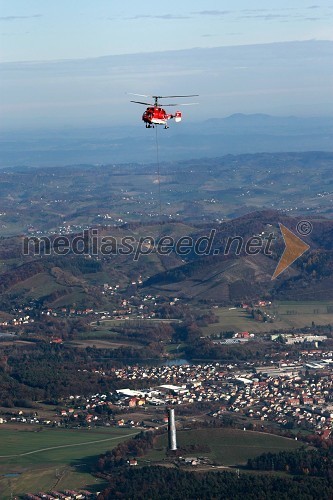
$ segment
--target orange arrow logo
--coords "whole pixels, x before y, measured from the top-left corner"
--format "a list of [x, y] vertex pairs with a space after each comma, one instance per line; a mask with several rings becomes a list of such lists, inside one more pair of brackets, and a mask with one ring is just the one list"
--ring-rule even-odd
[[273, 280], [289, 267], [290, 265], [308, 250], [310, 246], [304, 242], [287, 228], [283, 224], [279, 223], [279, 225], [285, 244], [285, 249], [278, 263], [274, 273], [271, 279]]

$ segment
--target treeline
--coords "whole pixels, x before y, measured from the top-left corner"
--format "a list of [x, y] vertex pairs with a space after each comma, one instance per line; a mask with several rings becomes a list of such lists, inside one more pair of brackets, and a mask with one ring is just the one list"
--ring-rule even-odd
[[103, 474], [109, 474], [115, 468], [126, 465], [130, 459], [144, 456], [148, 450], [153, 448], [154, 433], [150, 431], [146, 431], [139, 434], [132, 439], [122, 443], [120, 443], [113, 449], [100, 456], [97, 465], [98, 471]]
[[2, 366], [0, 366], [0, 376], [1, 380], [0, 389], [0, 396], [1, 406], [9, 408], [17, 406], [18, 407], [33, 407], [34, 403], [33, 402], [43, 398], [45, 392], [38, 388], [26, 386], [26, 385], [19, 382], [5, 372]]
[[[5, 401], [8, 407], [16, 406], [18, 400], [34, 401], [43, 399], [54, 400], [74, 394], [90, 394], [94, 392], [108, 392], [112, 387], [112, 377], [106, 377], [93, 372], [98, 368], [100, 358], [96, 359], [88, 350], [77, 350], [40, 342], [35, 344], [33, 348], [22, 348], [16, 349], [15, 345], [3, 351], [0, 360], [0, 370], [2, 381], [0, 385], [0, 400]], [[95, 355], [101, 356], [100, 352]]]
[[1, 274], [0, 289], [0, 295], [6, 291], [13, 286], [32, 277], [33, 276], [43, 271], [43, 265], [39, 262], [31, 262], [19, 265], [16, 268]]
[[225, 472], [212, 472], [202, 473], [190, 472], [175, 468], [170, 468], [153, 466], [140, 468], [125, 468], [114, 474], [110, 478], [109, 486], [98, 496], [98, 500], [110, 500], [115, 498], [137, 500], [196, 500], [200, 499], [211, 500], [221, 499], [228, 500], [310, 500], [314, 499], [328, 500], [333, 497], [333, 485], [327, 479], [307, 478], [285, 478], [272, 475], [240, 474]]
[[295, 475], [306, 475], [320, 477], [324, 477], [333, 480], [333, 451], [331, 447], [327, 449], [316, 449], [310, 450], [302, 448], [295, 451], [282, 451], [278, 453], [265, 453], [257, 457], [248, 460], [247, 467], [252, 470], [261, 470], [270, 471], [272, 470], [288, 472]]
[[49, 339], [53, 337], [59, 337], [65, 340], [74, 338], [79, 334], [88, 331], [87, 319], [79, 318], [56, 318], [44, 315], [39, 317], [37, 316], [34, 322], [24, 326], [24, 333], [28, 335], [30, 334], [35, 337]]
[[[109, 350], [96, 349], [99, 353], [102, 358], [106, 359], [118, 360], [121, 362], [132, 361], [143, 362], [149, 360], [155, 360], [163, 357], [164, 351], [163, 344], [160, 342], [152, 342], [144, 348], [137, 348], [130, 346], [122, 346], [116, 349], [107, 349]], [[95, 348], [87, 348], [93, 350]]]
[[75, 276], [81, 276], [87, 274], [99, 272], [103, 270], [102, 262], [95, 259], [88, 259], [83, 256], [78, 256], [68, 255], [66, 256], [53, 256], [49, 258], [49, 267], [59, 267], [61, 270], [69, 272]]
[[20, 383], [32, 389], [39, 389], [42, 393], [44, 399], [56, 399], [79, 392], [81, 394], [87, 394], [95, 392], [103, 392], [108, 390], [105, 379], [95, 375], [97, 374], [84, 371], [84, 365], [78, 373], [78, 367], [73, 365], [69, 362], [60, 362], [60, 359], [52, 358], [54, 359], [31, 360], [25, 365], [20, 365], [13, 369], [12, 373], [12, 377]]
[[196, 336], [185, 348], [185, 355], [188, 360], [195, 359], [218, 360], [229, 361], [245, 361], [262, 359], [265, 354], [270, 354], [274, 348], [275, 353], [278, 347], [276, 346], [272, 347], [271, 343], [262, 341], [258, 342], [254, 341], [239, 345], [237, 344], [215, 344], [209, 339]]
[[152, 323], [147, 321], [141, 320], [129, 320], [123, 322], [122, 326], [113, 326], [111, 331], [121, 334], [121, 339], [136, 340], [146, 345], [147, 345], [151, 342], [165, 341], [170, 340], [174, 334], [174, 329], [171, 324], [167, 323], [159, 322]]
[[332, 249], [330, 250], [317, 249], [311, 252], [303, 262], [303, 267], [306, 272], [311, 274], [314, 278], [321, 278], [326, 277], [331, 275], [333, 271], [333, 262]]
[[[18, 406], [18, 401], [23, 399], [30, 402], [43, 399], [54, 400], [74, 394], [90, 394], [94, 392], [107, 392], [123, 386], [123, 381], [117, 379], [109, 369], [120, 366], [129, 361], [143, 362], [148, 359], [157, 359], [163, 355], [163, 343], [158, 341], [149, 343], [146, 347], [136, 348], [129, 346], [123, 346], [116, 349], [98, 349], [94, 347], [83, 349], [72, 348], [68, 346], [51, 344], [43, 341], [37, 341], [23, 346], [18, 347], [14, 344], [10, 346], [3, 346], [0, 351], [0, 373], [2, 382], [0, 386], [0, 400], [5, 401], [5, 406], [9, 407]], [[97, 372], [102, 368], [110, 374], [106, 376]], [[135, 380], [132, 385], [136, 385]]]

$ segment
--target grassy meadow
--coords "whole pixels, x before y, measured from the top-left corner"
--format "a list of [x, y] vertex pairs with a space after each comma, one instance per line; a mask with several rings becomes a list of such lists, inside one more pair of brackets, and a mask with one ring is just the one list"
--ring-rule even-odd
[[13, 430], [6, 428], [0, 428], [0, 500], [10, 498], [11, 493], [18, 495], [28, 492], [49, 491], [55, 488], [59, 490], [90, 487], [97, 488], [101, 483], [88, 472], [89, 466], [97, 460], [98, 455], [112, 448], [122, 441], [126, 440], [138, 433], [130, 429], [110, 428], [73, 430], [65, 429], [21, 430]]
[[[177, 443], [178, 447], [193, 445], [209, 446], [210, 451], [196, 452], [191, 452], [188, 456], [206, 456], [217, 463], [226, 466], [242, 465], [246, 463], [248, 459], [259, 455], [265, 452], [278, 452], [284, 450], [292, 451], [303, 445], [298, 441], [270, 434], [253, 431], [244, 431], [239, 429], [220, 428], [216, 429], [202, 429], [177, 432]], [[155, 449], [150, 452], [147, 458], [153, 461], [164, 460], [167, 447], [167, 435], [165, 434], [156, 439]]]
[[219, 319], [219, 323], [212, 324], [202, 328], [204, 335], [207, 336], [225, 331], [248, 331], [251, 333], [260, 333], [269, 332], [273, 330], [284, 329], [299, 328], [311, 326], [313, 321], [315, 325], [322, 325], [333, 324], [333, 301], [276, 301], [270, 306], [262, 309], [273, 317], [275, 321], [266, 323], [255, 320], [245, 310], [240, 308], [220, 307], [213, 311]]

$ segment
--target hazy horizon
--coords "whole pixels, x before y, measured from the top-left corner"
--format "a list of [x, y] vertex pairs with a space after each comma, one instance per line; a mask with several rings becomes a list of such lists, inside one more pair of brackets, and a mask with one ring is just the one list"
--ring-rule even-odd
[[333, 116], [333, 41], [332, 30], [333, 8], [330, 0], [322, 0], [317, 4], [300, 0], [280, 0], [279, 5], [255, 0], [250, 4], [245, 0], [234, 0], [233, 4], [222, 0], [170, 0], [166, 5], [149, 0], [140, 3], [130, 0], [120, 3], [103, 0], [93, 3], [88, 0], [72, 3], [61, 0], [54, 4], [40, 0], [4, 2], [0, 0], [0, 59], [1, 119], [0, 130], [32, 130], [39, 128], [142, 126], [141, 117], [145, 107], [130, 103], [130, 92], [148, 95], [174, 95], [199, 94], [198, 105], [183, 107], [183, 124], [224, 117], [237, 113], [262, 113], [277, 116]]
[[[333, 116], [332, 91], [333, 70], [331, 64], [333, 53], [333, 41], [310, 41], [281, 42], [240, 46], [189, 49], [107, 56], [72, 60], [4, 63], [0, 64], [1, 83], [3, 99], [2, 108], [2, 130], [71, 127], [122, 126], [140, 124], [144, 106], [129, 103], [133, 96], [126, 94], [132, 92], [150, 95], [199, 94], [199, 98], [191, 99], [200, 103], [196, 106], [183, 107], [184, 120], [191, 122], [229, 116], [236, 113], [252, 114], [261, 113], [279, 116]], [[175, 102], [187, 102], [177, 98]]]

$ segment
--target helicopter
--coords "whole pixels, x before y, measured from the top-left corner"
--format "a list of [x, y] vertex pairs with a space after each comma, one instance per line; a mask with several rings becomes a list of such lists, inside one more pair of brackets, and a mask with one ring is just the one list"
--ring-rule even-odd
[[[196, 97], [196, 94], [188, 95], [159, 96], [152, 96], [139, 94], [135, 94], [131, 93], [131, 95], [135, 95], [143, 97], [149, 97], [154, 99], [154, 103], [150, 103], [138, 101], [131, 100], [131, 102], [148, 106], [142, 116], [142, 120], [145, 122], [146, 128], [153, 128], [157, 125], [164, 125], [164, 129], [168, 129], [168, 120], [173, 119], [177, 122], [180, 122], [182, 118], [182, 114], [180, 111], [176, 111], [174, 114], [168, 113], [163, 108], [159, 102], [160, 99], [171, 98]], [[188, 103], [180, 104], [170, 103], [168, 104], [163, 104], [163, 106], [170, 106], [187, 105], [198, 104], [196, 103]]]

